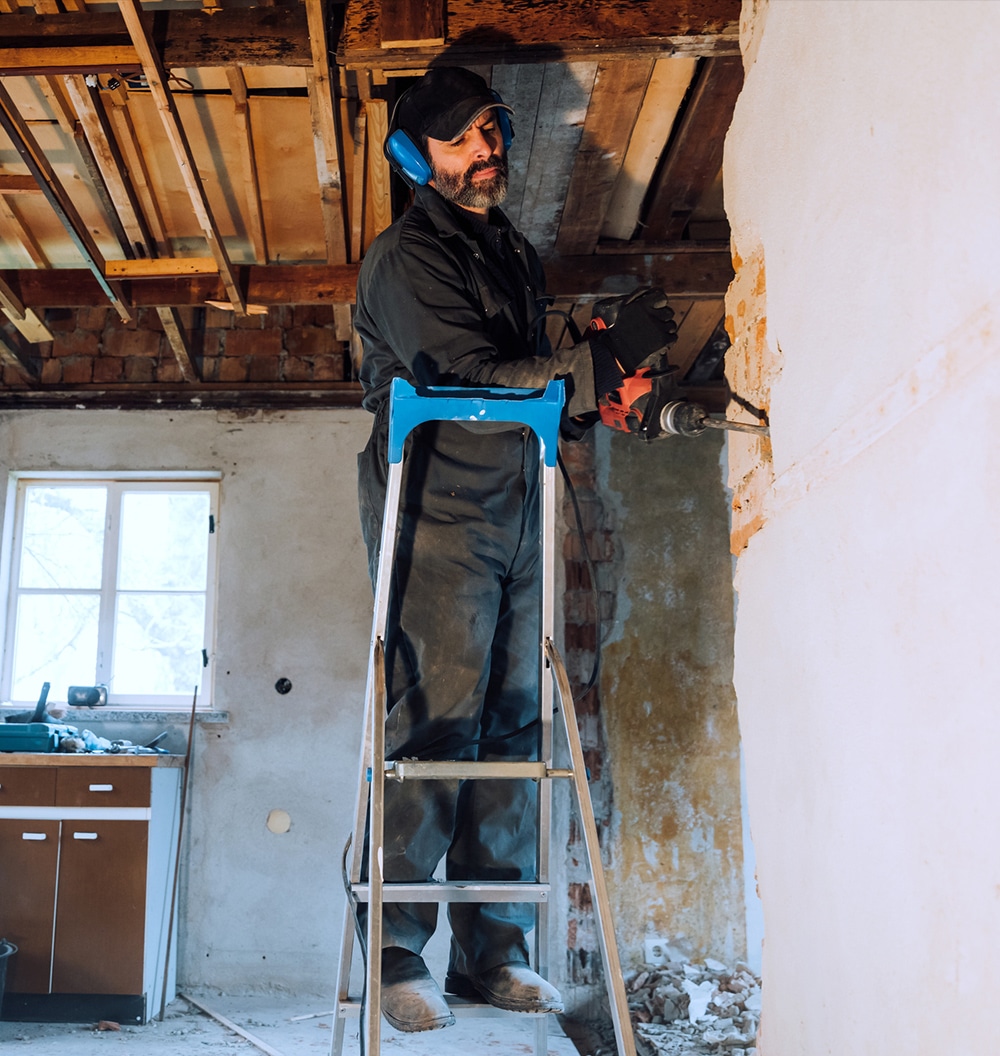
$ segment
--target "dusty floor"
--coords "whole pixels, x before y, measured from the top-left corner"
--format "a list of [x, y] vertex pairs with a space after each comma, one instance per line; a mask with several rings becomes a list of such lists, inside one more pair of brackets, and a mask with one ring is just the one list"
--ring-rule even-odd
[[[271, 1050], [285, 1056], [329, 1056], [334, 1018], [327, 1013], [331, 1006], [329, 997], [238, 997], [198, 991], [192, 997], [262, 1041], [268, 1048], [261, 1049], [179, 997], [169, 1005], [163, 1021], [141, 1026], [124, 1026], [119, 1030], [96, 1030], [96, 1024], [45, 1024], [0, 1022], [0, 1048], [6, 1056], [150, 1056], [250, 1056]], [[384, 1056], [511, 1056], [534, 1053], [534, 1027], [531, 1018], [460, 1019], [452, 1028], [421, 1034], [402, 1034], [384, 1024], [381, 1050]], [[549, 1056], [578, 1056], [579, 1049], [566, 1037], [555, 1018], [549, 1017]], [[358, 1056], [357, 1023], [348, 1026], [343, 1056]]]

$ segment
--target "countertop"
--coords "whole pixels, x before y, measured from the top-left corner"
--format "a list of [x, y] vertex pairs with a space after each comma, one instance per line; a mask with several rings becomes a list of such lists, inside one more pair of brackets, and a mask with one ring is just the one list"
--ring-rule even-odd
[[184, 757], [180, 755], [106, 753], [14, 752], [0, 752], [0, 766], [64, 766], [157, 767], [171, 767], [184, 768]]

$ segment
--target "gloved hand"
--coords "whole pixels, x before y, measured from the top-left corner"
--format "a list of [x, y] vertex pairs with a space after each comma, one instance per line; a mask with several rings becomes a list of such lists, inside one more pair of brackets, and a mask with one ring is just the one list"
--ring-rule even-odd
[[677, 325], [663, 289], [656, 288], [640, 288], [628, 296], [602, 300], [595, 304], [593, 321], [587, 335], [590, 341], [599, 343], [614, 357], [626, 378], [631, 375], [648, 360], [677, 340]]

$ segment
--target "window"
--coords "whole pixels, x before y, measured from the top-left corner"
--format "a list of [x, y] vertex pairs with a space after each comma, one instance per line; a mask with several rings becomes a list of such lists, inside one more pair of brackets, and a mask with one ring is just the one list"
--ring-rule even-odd
[[9, 585], [2, 682], [3, 698], [23, 706], [36, 703], [44, 682], [50, 682], [49, 701], [65, 702], [69, 686], [107, 685], [108, 704], [131, 707], [188, 707], [197, 686], [200, 704], [208, 706], [208, 669], [214, 621], [215, 548], [218, 485], [214, 480], [98, 479], [35, 476], [18, 478], [8, 498], [13, 498], [13, 530], [9, 538]]

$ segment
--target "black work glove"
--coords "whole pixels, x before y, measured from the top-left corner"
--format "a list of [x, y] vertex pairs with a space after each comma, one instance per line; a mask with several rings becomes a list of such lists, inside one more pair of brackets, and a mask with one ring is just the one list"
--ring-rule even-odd
[[603, 322], [605, 329], [589, 329], [587, 335], [592, 345], [596, 343], [613, 356], [627, 378], [654, 356], [677, 340], [677, 325], [663, 289], [640, 288], [628, 296], [603, 300], [595, 303], [594, 320]]

